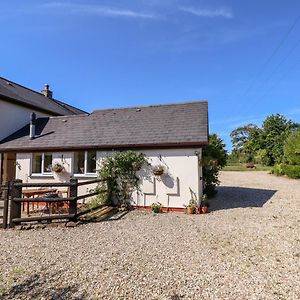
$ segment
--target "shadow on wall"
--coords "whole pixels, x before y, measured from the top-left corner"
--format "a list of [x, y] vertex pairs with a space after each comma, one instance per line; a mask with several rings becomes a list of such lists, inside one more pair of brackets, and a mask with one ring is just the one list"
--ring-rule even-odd
[[258, 189], [251, 188], [237, 187], [226, 187], [222, 186], [217, 188], [218, 194], [210, 201], [210, 210], [213, 211], [227, 209], [237, 208], [258, 207], [262, 207], [267, 201], [271, 199], [273, 195], [277, 192], [276, 190]]

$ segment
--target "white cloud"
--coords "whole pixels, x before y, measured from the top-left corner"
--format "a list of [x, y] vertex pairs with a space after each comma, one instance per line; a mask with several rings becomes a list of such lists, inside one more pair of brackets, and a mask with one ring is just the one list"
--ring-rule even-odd
[[85, 4], [68, 3], [60, 2], [49, 2], [51, 3], [42, 4], [44, 8], [52, 9], [56, 11], [59, 9], [59, 12], [70, 13], [85, 14], [102, 16], [113, 17], [119, 17], [138, 18], [142, 18], [146, 19], [157, 18], [154, 14], [136, 11], [128, 9], [122, 9], [114, 8], [106, 6]]
[[218, 17], [222, 17], [230, 19], [234, 17], [232, 10], [233, 9], [227, 8], [207, 9], [203, 8], [187, 7], [179, 7], [179, 9], [187, 13], [193, 14], [193, 15], [201, 17], [207, 17], [211, 18]]

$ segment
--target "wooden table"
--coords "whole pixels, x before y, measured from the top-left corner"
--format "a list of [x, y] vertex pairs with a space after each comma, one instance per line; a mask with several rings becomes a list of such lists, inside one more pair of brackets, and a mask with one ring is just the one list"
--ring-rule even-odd
[[[35, 198], [35, 196], [38, 196], [43, 195], [49, 193], [56, 193], [57, 191], [57, 189], [49, 188], [42, 188], [38, 189], [24, 189], [22, 192], [23, 199], [24, 198]], [[27, 215], [29, 215], [29, 202], [26, 202], [27, 204]], [[24, 201], [23, 204], [23, 212], [25, 209], [25, 203]], [[34, 204], [32, 204], [32, 205], [34, 209]], [[38, 202], [37, 205], [38, 207]]]

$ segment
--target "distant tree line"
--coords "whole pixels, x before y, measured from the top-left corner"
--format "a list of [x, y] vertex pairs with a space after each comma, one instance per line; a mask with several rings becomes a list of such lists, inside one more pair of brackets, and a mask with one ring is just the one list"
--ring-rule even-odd
[[300, 178], [300, 125], [279, 114], [273, 114], [265, 119], [261, 127], [254, 124], [250, 124], [243, 126], [237, 128], [231, 132], [231, 138], [233, 149], [229, 159], [232, 162], [260, 164], [267, 166], [273, 166], [273, 172], [278, 175], [287, 175], [293, 178]]

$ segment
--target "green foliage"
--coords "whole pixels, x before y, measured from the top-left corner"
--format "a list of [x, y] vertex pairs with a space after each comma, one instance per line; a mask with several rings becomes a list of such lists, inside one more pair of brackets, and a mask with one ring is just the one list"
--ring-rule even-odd
[[291, 178], [298, 179], [296, 178], [300, 178], [300, 165], [288, 165], [284, 164], [283, 166], [282, 164], [283, 172], [284, 174]]
[[283, 162], [284, 154], [284, 144], [288, 137], [298, 125], [290, 120], [279, 114], [275, 114], [267, 117], [263, 123], [262, 128], [260, 128], [253, 124], [250, 124], [236, 129], [232, 131], [231, 136], [234, 149], [232, 154], [239, 157], [239, 162], [247, 163], [248, 162], [257, 163], [269, 166]]
[[276, 175], [279, 176], [286, 175], [290, 178], [292, 178], [296, 179], [300, 178], [300, 165], [293, 165], [283, 164], [279, 164], [274, 166], [271, 173]]
[[132, 194], [134, 190], [140, 191], [140, 180], [137, 173], [143, 166], [149, 164], [144, 154], [139, 152], [131, 151], [125, 151], [123, 152], [117, 152], [112, 155], [105, 158], [101, 161], [101, 167], [98, 173], [99, 178], [107, 181], [102, 183], [98, 185], [98, 190], [99, 192], [107, 190], [109, 191], [106, 193], [100, 193], [99, 196], [103, 194], [108, 201], [115, 197], [119, 204], [124, 204], [129, 202]]
[[279, 114], [275, 114], [268, 117], [266, 119], [263, 123], [263, 131], [262, 138], [264, 141], [264, 147], [267, 151], [267, 155], [269, 159], [269, 165], [274, 165], [275, 163], [279, 163], [283, 161], [284, 148], [284, 144], [292, 130], [298, 126], [290, 120], [288, 120], [283, 116]]
[[299, 129], [293, 133], [288, 137], [284, 146], [284, 157], [286, 162], [291, 165], [300, 165], [300, 129]]
[[249, 124], [244, 126], [239, 127], [232, 131], [230, 135], [231, 137], [233, 146], [236, 151], [239, 152], [243, 151], [244, 148], [247, 143], [251, 137], [254, 131], [255, 131], [259, 128], [255, 125], [253, 124]]
[[259, 149], [255, 154], [254, 158], [254, 162], [257, 164], [266, 165], [264, 166], [269, 166], [271, 163], [270, 157], [268, 155], [268, 151], [265, 149]]
[[275, 175], [277, 176], [281, 176], [285, 175], [283, 169], [282, 165], [284, 164], [277, 164], [272, 167], [274, 168], [272, 168], [270, 173]]
[[204, 188], [204, 192], [208, 197], [212, 197], [215, 193], [215, 188], [219, 183], [218, 177], [220, 169], [226, 165], [227, 157], [227, 153], [225, 149], [225, 145], [222, 140], [215, 134], [209, 135], [209, 143], [207, 147], [203, 151], [202, 164], [203, 168]]
[[90, 210], [92, 210], [101, 206], [109, 204], [107, 202], [107, 201], [106, 197], [103, 197], [103, 195], [96, 195], [98, 196], [94, 197], [84, 205], [85, 209]]

